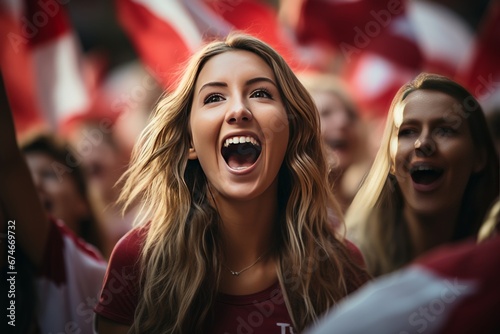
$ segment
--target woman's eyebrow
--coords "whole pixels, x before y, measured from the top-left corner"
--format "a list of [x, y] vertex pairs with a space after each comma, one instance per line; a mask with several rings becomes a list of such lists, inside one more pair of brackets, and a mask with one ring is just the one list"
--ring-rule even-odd
[[[271, 79], [266, 77], [258, 77], [250, 79], [245, 83], [247, 86], [258, 82], [267, 82], [272, 84], [272, 85], [276, 86], [275, 82]], [[199, 89], [199, 94], [204, 89], [210, 87], [228, 87], [228, 83], [215, 81], [213, 82], [209, 82], [205, 84]]]
[[199, 89], [199, 93], [204, 89], [210, 87], [228, 87], [227, 83], [223, 82], [209, 82], [205, 84]]
[[273, 80], [269, 78], [265, 77], [256, 77], [251, 79], [246, 82], [246, 85], [250, 85], [255, 83], [258, 82], [262, 82], [262, 81], [271, 83], [272, 85], [277, 86]]

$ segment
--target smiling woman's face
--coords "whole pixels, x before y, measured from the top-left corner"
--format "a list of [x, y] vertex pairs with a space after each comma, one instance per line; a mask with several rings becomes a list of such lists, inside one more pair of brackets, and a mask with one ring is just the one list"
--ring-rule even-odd
[[78, 190], [75, 180], [71, 177], [69, 167], [65, 166], [48, 155], [40, 152], [30, 152], [25, 154], [26, 161], [31, 173], [37, 192], [46, 212], [55, 218], [62, 219], [67, 226], [77, 234], [79, 233], [81, 220], [89, 214], [86, 202]]
[[395, 154], [393, 154], [393, 163], [395, 167], [397, 180], [405, 200], [406, 208], [419, 213], [429, 213], [446, 210], [456, 210], [460, 205], [468, 181], [472, 174], [481, 170], [484, 165], [479, 153], [475, 151], [468, 123], [461, 112], [461, 106], [455, 99], [444, 93], [427, 90], [419, 90], [409, 94], [399, 110], [401, 114], [394, 116], [402, 123], [397, 125], [397, 144]]
[[277, 176], [283, 161], [288, 144], [289, 132], [287, 115], [278, 90], [276, 79], [272, 70], [260, 57], [250, 52], [238, 50], [226, 52], [213, 57], [204, 66], [197, 79], [190, 117], [190, 127], [192, 135], [192, 145], [195, 150], [189, 157], [198, 159], [212, 187], [222, 196], [242, 200], [250, 200], [262, 195], [267, 191], [277, 191]]
[[340, 170], [345, 170], [354, 162], [358, 140], [356, 131], [356, 127], [358, 123], [357, 117], [335, 93], [328, 91], [311, 90], [310, 93], [318, 109], [320, 117], [322, 138], [325, 144], [327, 153], [335, 159], [335, 166]]

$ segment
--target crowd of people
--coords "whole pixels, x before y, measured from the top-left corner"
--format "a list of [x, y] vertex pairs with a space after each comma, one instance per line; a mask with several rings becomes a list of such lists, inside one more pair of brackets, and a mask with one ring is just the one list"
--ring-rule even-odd
[[[324, 69], [296, 70], [273, 46], [250, 34], [235, 32], [202, 44], [183, 66], [175, 86], [161, 90], [158, 83], [150, 85], [142, 106], [134, 105], [120, 116], [112, 113], [94, 114], [73, 121], [64, 134], [44, 131], [16, 134], [15, 117], [8, 104], [0, 106], [0, 224], [4, 237], [0, 250], [7, 317], [2, 326], [8, 333], [361, 333], [492, 333], [500, 331], [500, 294], [496, 286], [500, 275], [500, 194], [498, 136], [494, 111], [484, 111], [483, 102], [456, 79], [437, 73], [419, 72], [397, 90], [384, 117], [384, 130], [374, 129], [345, 78]], [[7, 101], [7, 90], [2, 79], [1, 100]]]

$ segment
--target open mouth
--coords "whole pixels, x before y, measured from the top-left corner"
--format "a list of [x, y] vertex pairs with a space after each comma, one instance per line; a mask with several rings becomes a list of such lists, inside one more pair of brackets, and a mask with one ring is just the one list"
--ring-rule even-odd
[[439, 179], [443, 174], [443, 169], [436, 168], [428, 166], [416, 166], [410, 169], [410, 174], [413, 181], [417, 184], [427, 185], [431, 184]]
[[329, 140], [326, 140], [327, 145], [332, 149], [335, 150], [344, 150], [348, 148], [348, 143], [346, 140], [340, 139], [333, 139]]
[[222, 155], [227, 164], [231, 169], [238, 170], [246, 169], [254, 164], [260, 156], [262, 148], [258, 140], [255, 138], [247, 136], [235, 136], [226, 139], [221, 150]]

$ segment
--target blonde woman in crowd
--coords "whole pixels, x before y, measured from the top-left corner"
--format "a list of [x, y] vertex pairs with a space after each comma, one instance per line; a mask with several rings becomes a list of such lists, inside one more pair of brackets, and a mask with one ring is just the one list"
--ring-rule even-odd
[[459, 84], [443, 76], [424, 73], [400, 89], [394, 99], [389, 112], [382, 142], [370, 172], [346, 215], [346, 224], [350, 237], [360, 248], [365, 257], [370, 274], [376, 276], [390, 272], [406, 264], [416, 257], [439, 245], [476, 235], [487, 211], [499, 193], [499, 160], [481, 107], [475, 98]]
[[[223, 41], [213, 41], [192, 57], [177, 88], [160, 102], [135, 151], [122, 196], [128, 204], [140, 197], [144, 209], [141, 223], [121, 240], [113, 251], [99, 304], [97, 308], [99, 333], [214, 333], [252, 331], [265, 333], [300, 332], [340, 300], [363, 284], [368, 278], [356, 248], [335, 232], [327, 212], [338, 208], [327, 184], [328, 168], [323, 156], [317, 111], [309, 95], [279, 54], [266, 44], [250, 36], [234, 34]], [[113, 279], [112, 272], [122, 273], [123, 281]]]
[[300, 73], [299, 78], [311, 95], [318, 109], [321, 127], [321, 133], [327, 156], [327, 160], [330, 166], [329, 179], [332, 184], [335, 197], [341, 206], [343, 213], [347, 210], [360, 185], [361, 180], [369, 168], [372, 161], [367, 147], [364, 124], [359, 115], [358, 109], [350, 95], [345, 84], [338, 78], [332, 74], [315, 72]]

